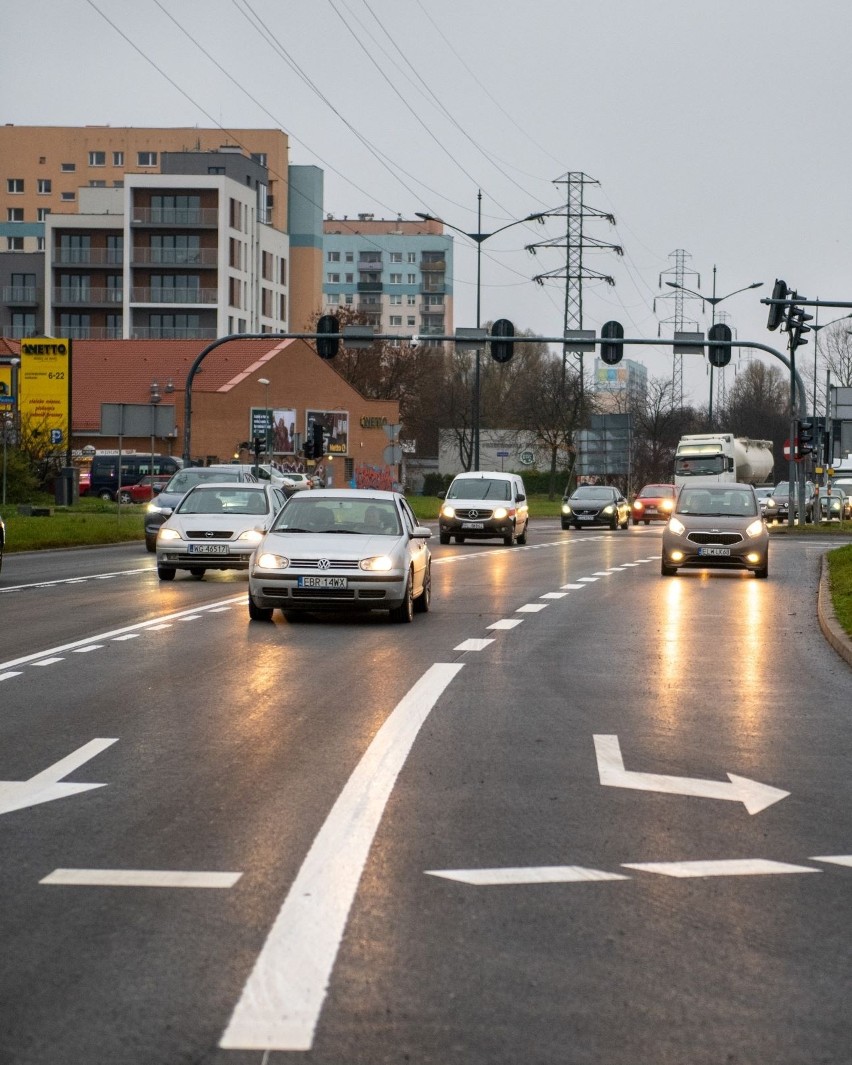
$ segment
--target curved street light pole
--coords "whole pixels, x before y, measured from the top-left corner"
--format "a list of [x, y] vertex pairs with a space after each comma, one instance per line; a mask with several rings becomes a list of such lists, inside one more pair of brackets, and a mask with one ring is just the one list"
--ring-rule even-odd
[[[516, 220], [489, 232], [482, 232], [481, 212], [482, 192], [478, 189], [477, 224], [477, 232], [469, 232], [454, 225], [437, 216], [415, 211], [415, 215], [425, 221], [434, 221], [451, 229], [475, 242], [477, 250], [476, 283], [476, 329], [481, 328], [481, 262], [482, 244], [492, 237], [514, 226], [532, 221], [543, 222], [547, 212], [533, 213], [521, 219]], [[481, 395], [481, 349], [477, 347], [475, 353], [474, 391], [472, 405], [472, 441], [474, 470], [478, 472], [480, 468], [480, 417]]]
[[[761, 287], [764, 282], [756, 282], [732, 291], [723, 296], [716, 296], [716, 282], [717, 266], [713, 265], [713, 294], [709, 297], [675, 282], [666, 281], [666, 285], [673, 288], [678, 289], [696, 297], [711, 305], [711, 328], [715, 323], [716, 306], [732, 296], [742, 292]], [[714, 366], [710, 362], [710, 380], [708, 414], [708, 420], [712, 429], [713, 415]]]

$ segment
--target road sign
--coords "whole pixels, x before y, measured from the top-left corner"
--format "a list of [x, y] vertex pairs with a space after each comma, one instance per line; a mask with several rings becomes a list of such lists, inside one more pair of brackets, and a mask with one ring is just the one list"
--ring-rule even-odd
[[402, 460], [402, 448], [397, 444], [392, 444], [385, 447], [383, 451], [383, 458], [386, 464], [391, 465], [399, 464]]

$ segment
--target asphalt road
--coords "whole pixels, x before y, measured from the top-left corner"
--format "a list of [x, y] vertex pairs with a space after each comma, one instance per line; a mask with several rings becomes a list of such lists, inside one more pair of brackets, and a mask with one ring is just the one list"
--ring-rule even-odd
[[433, 610], [407, 627], [382, 617], [248, 623], [245, 575], [223, 573], [160, 584], [143, 546], [6, 556], [0, 582], [0, 1062], [18, 1065], [151, 1065], [310, 1062], [319, 1065], [705, 1065], [848, 1065], [852, 1043], [852, 777], [852, 670], [825, 641], [816, 622], [816, 593], [822, 542], [773, 539], [768, 582], [740, 573], [659, 575], [660, 527], [562, 533], [554, 521], [532, 525], [528, 547], [434, 545]]

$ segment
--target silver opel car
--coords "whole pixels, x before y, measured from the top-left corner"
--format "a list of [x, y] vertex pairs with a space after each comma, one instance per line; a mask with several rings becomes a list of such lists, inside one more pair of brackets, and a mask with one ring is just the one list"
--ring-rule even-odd
[[751, 570], [759, 579], [768, 577], [768, 554], [769, 534], [752, 485], [735, 483], [683, 486], [678, 496], [674, 511], [663, 533], [661, 565], [661, 576], [674, 576], [681, 567], [706, 568], [733, 568]]
[[432, 532], [419, 524], [405, 498], [396, 492], [372, 490], [320, 489], [296, 493], [290, 497], [255, 550], [249, 568], [248, 612], [251, 620], [270, 621], [275, 608], [280, 608], [287, 619], [300, 612], [389, 611], [392, 621], [411, 622], [415, 613], [429, 611], [431, 599], [431, 557], [427, 542]]

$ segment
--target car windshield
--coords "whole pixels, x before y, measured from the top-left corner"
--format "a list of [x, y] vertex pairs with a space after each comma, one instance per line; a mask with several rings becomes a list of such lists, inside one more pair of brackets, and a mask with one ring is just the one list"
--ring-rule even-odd
[[453, 482], [445, 498], [452, 499], [484, 499], [507, 500], [511, 499], [511, 489], [510, 482], [505, 479], [477, 478], [466, 478]]
[[208, 468], [195, 468], [179, 471], [174, 474], [166, 486], [165, 491], [170, 492], [186, 492], [194, 486], [205, 480], [211, 481], [215, 480], [224, 482], [237, 480], [239, 475], [234, 472], [228, 472], [221, 470], [212, 470]]
[[641, 490], [637, 498], [662, 498], [666, 497], [670, 498], [674, 496], [675, 490], [673, 486], [663, 485], [653, 485], [645, 487]]
[[678, 501], [677, 510], [678, 514], [714, 517], [749, 517], [758, 514], [756, 500], [752, 491], [741, 488], [707, 489], [708, 488], [682, 488]]
[[313, 498], [317, 493], [311, 492], [294, 495], [282, 509], [273, 527], [273, 531], [283, 533], [337, 533], [397, 536], [401, 535], [401, 525], [395, 502], [391, 499], [331, 497]]
[[262, 515], [267, 513], [269, 508], [266, 493], [262, 490], [253, 490], [248, 486], [236, 487], [232, 489], [226, 487], [201, 485], [187, 494], [176, 509], [176, 513], [188, 514]]
[[605, 486], [580, 486], [574, 492], [570, 498], [575, 499], [612, 500], [616, 494], [615, 489]]

